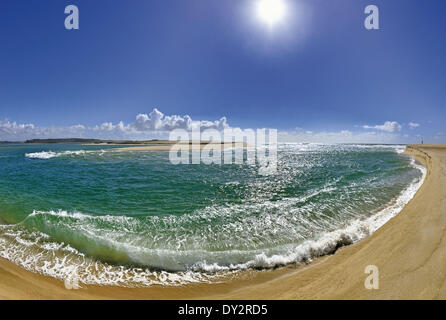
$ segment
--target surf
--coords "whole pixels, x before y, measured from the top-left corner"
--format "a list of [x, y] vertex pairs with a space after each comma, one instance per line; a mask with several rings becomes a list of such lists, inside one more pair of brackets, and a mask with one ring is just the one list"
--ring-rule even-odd
[[[12, 151], [4, 161], [4, 166], [19, 166], [29, 173], [52, 178], [29, 181], [9, 173], [9, 184], [0, 184], [5, 195], [14, 190], [16, 197], [2, 199], [4, 207], [12, 208], [11, 225], [2, 225], [0, 229], [0, 255], [31, 271], [63, 279], [76, 271], [81, 283], [120, 286], [180, 285], [188, 283], [220, 281], [243, 270], [273, 268], [293, 263], [306, 263], [318, 257], [336, 252], [339, 248], [365, 239], [398, 213], [413, 196], [424, 180], [425, 169], [400, 152], [402, 146], [285, 144], [279, 146], [279, 174], [272, 177], [259, 176], [256, 169], [249, 166], [171, 166], [164, 152], [125, 153], [103, 152], [99, 150], [54, 150], [56, 157], [48, 157], [47, 151]], [[31, 194], [20, 190], [32, 185], [36, 187]], [[7, 162], [9, 158], [15, 158], [17, 162]]]

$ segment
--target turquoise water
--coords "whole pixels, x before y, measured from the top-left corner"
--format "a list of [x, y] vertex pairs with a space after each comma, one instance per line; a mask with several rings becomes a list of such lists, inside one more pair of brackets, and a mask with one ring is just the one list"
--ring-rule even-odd
[[153, 284], [178, 284], [200, 281], [209, 281], [223, 274], [249, 268], [269, 268], [290, 263], [307, 261], [317, 256], [334, 252], [337, 248], [363, 239], [396, 214], [411, 198], [421, 183], [424, 170], [410, 158], [402, 154], [403, 146], [290, 144], [280, 144], [278, 151], [278, 174], [271, 176], [260, 176], [255, 165], [174, 165], [169, 162], [168, 152], [114, 152], [110, 147], [69, 144], [64, 145], [14, 145], [0, 146], [0, 218], [4, 223], [0, 228], [0, 255], [30, 270], [63, 279], [75, 272], [82, 283], [131, 286], [145, 286]]

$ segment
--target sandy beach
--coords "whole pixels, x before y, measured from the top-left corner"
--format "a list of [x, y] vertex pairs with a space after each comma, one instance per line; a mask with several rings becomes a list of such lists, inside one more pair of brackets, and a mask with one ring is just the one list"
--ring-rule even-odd
[[[407, 146], [406, 153], [412, 155], [428, 169], [426, 180], [415, 196], [401, 212], [370, 237], [354, 245], [339, 249], [335, 254], [318, 259], [307, 265], [299, 266], [292, 265], [274, 270], [264, 271], [246, 271], [234, 280], [216, 284], [200, 284], [177, 287], [153, 287], [142, 289], [131, 289], [127, 288], [86, 286], [77, 290], [67, 290], [62, 281], [28, 272], [4, 259], [0, 259], [0, 299], [442, 299], [446, 298], [446, 274], [444, 270], [446, 259], [446, 146], [422, 145]], [[377, 266], [379, 270], [379, 290], [369, 290], [365, 288], [364, 281], [367, 276], [364, 271], [367, 265]]]

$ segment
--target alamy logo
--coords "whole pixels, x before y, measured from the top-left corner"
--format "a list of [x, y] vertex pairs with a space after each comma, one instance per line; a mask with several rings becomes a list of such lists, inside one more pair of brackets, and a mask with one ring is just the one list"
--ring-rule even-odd
[[76, 290], [81, 288], [80, 284], [79, 283], [79, 277], [77, 271], [78, 270], [74, 270], [64, 281], [65, 288], [68, 290]]
[[173, 130], [170, 134], [169, 140], [179, 141], [170, 150], [169, 158], [171, 163], [175, 165], [182, 164], [236, 164], [259, 165], [259, 175], [271, 175], [277, 173], [277, 129], [271, 129], [246, 130], [236, 129], [224, 129], [223, 132], [213, 129], [202, 130], [198, 127], [193, 129], [191, 132], [180, 129]]
[[368, 15], [364, 21], [364, 25], [367, 30], [378, 30], [379, 28], [379, 10], [377, 6], [375, 5], [369, 5], [365, 8], [364, 13]]
[[67, 5], [65, 9], [64, 13], [69, 15], [65, 18], [64, 26], [65, 25], [66, 30], [78, 30], [79, 28], [79, 10], [77, 6], [73, 5]]
[[365, 268], [364, 272], [369, 275], [365, 280], [364, 285], [366, 289], [371, 290], [378, 290], [379, 288], [379, 268], [374, 265], [369, 265]]
[[[368, 15], [364, 22], [364, 27], [368, 30], [376, 30], [380, 29], [379, 22], [379, 8], [375, 5], [369, 5], [365, 8], [364, 13]], [[79, 30], [79, 8], [75, 5], [67, 5], [64, 12], [67, 16], [64, 23], [67, 30]]]

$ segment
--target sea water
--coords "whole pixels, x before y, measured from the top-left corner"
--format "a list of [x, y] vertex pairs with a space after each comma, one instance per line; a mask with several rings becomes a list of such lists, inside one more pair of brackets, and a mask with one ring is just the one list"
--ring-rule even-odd
[[174, 165], [169, 162], [169, 152], [143, 151], [115, 151], [109, 146], [85, 146], [78, 144], [57, 145], [0, 145], [0, 222], [0, 257], [6, 258], [28, 270], [64, 280], [75, 275], [81, 283], [135, 287], [157, 284], [178, 285], [194, 282], [215, 281], [228, 274], [237, 274], [239, 270], [272, 268], [286, 264], [307, 262], [316, 257], [334, 253], [338, 248], [364, 239], [397, 214], [413, 196], [424, 179], [425, 169], [403, 153], [404, 146], [374, 145], [278, 144], [278, 174], [263, 177], [255, 165]]

